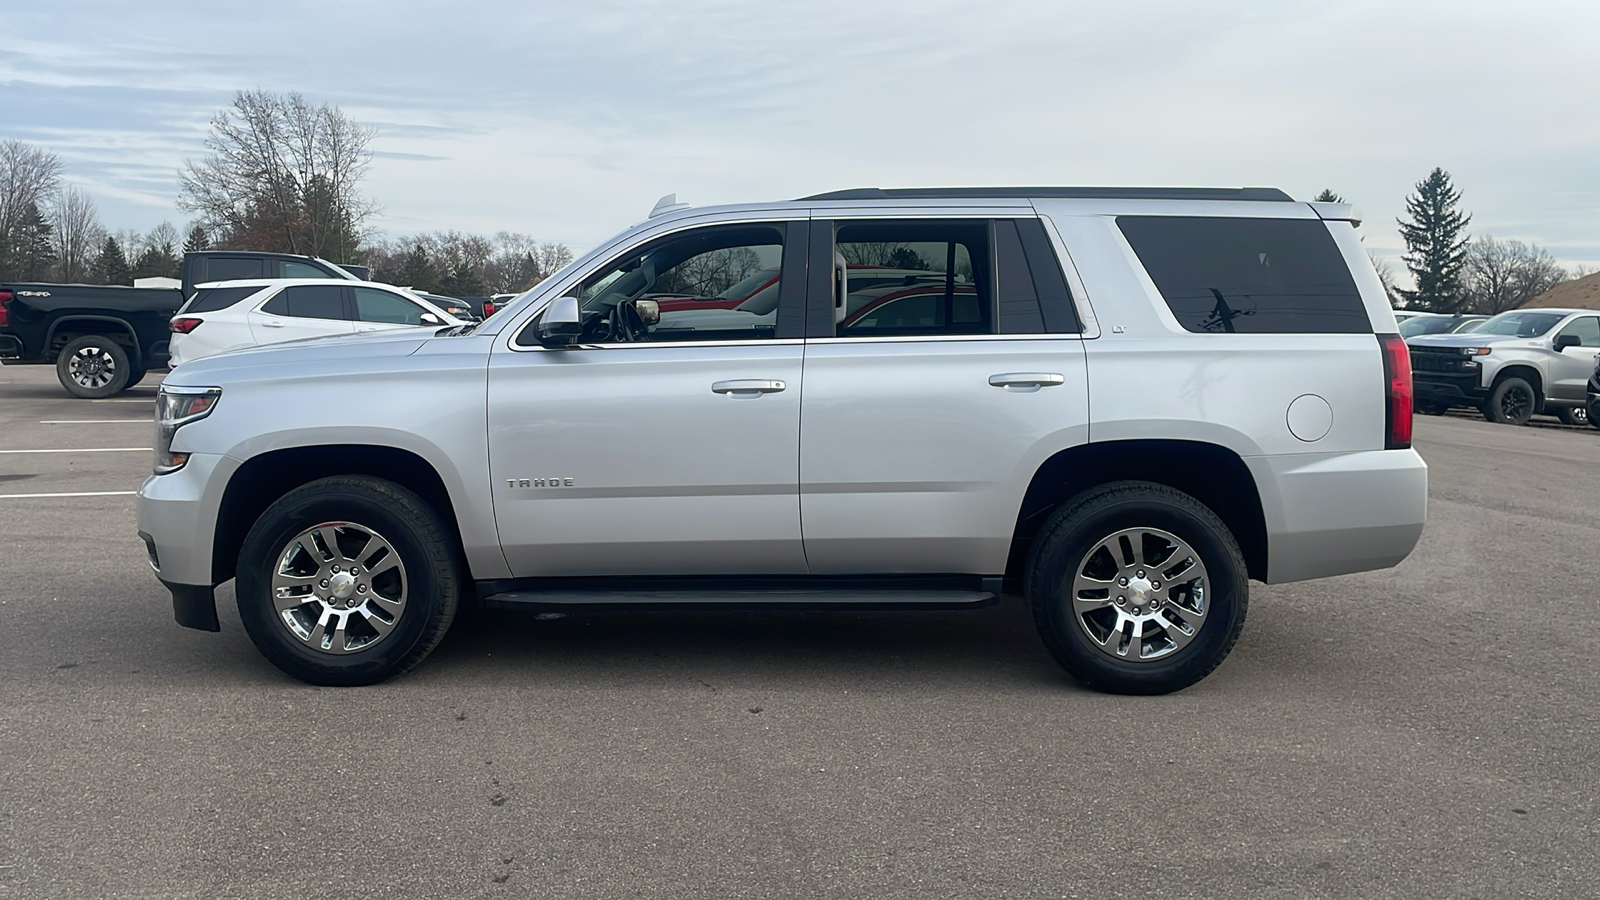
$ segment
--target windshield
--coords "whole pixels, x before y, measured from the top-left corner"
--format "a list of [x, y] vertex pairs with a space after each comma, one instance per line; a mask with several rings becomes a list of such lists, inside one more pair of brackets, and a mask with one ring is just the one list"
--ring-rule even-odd
[[1409, 337], [1421, 335], [1445, 333], [1456, 320], [1449, 316], [1415, 316], [1402, 321], [1398, 327], [1399, 333], [1404, 337]]
[[1537, 337], [1545, 334], [1566, 316], [1560, 313], [1521, 311], [1513, 311], [1500, 314], [1484, 322], [1474, 333], [1526, 337]]

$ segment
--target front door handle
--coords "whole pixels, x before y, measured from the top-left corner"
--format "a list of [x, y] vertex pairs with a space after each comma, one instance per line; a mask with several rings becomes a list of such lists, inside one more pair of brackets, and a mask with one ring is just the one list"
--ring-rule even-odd
[[1007, 388], [1036, 388], [1063, 384], [1065, 380], [1064, 375], [1057, 373], [1005, 373], [989, 376], [988, 383], [992, 386]]
[[267, 320], [262, 322], [263, 327], [272, 328], [280, 328], [284, 327], [285, 323], [279, 321]]
[[780, 392], [786, 389], [786, 382], [779, 380], [749, 379], [736, 379], [716, 382], [710, 387], [714, 393], [730, 395], [748, 395]]

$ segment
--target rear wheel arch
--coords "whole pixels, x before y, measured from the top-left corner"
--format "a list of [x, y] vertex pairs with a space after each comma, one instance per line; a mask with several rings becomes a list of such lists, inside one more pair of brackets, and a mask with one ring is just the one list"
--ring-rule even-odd
[[1242, 550], [1250, 578], [1260, 581], [1267, 580], [1268, 546], [1264, 511], [1257, 483], [1241, 456], [1224, 446], [1196, 441], [1152, 439], [1112, 441], [1080, 445], [1056, 453], [1037, 468], [1026, 492], [1018, 514], [1006, 570], [1008, 590], [1018, 585], [1032, 541], [1052, 512], [1063, 503], [1096, 486], [1119, 481], [1142, 481], [1167, 486], [1193, 497], [1221, 518]]
[[47, 361], [54, 362], [61, 349], [78, 337], [99, 335], [112, 339], [124, 348], [131, 364], [137, 368], [148, 367], [135, 328], [125, 320], [113, 317], [99, 316], [69, 315], [54, 320], [48, 329], [44, 345]]
[[437, 469], [424, 458], [409, 450], [379, 445], [321, 445], [273, 450], [248, 459], [234, 472], [225, 489], [219, 508], [213, 537], [212, 582], [219, 584], [234, 577], [238, 554], [253, 524], [270, 505], [292, 490], [310, 482], [335, 475], [361, 475], [380, 478], [405, 487], [426, 501], [450, 527], [456, 551], [463, 560], [459, 524], [449, 492]]

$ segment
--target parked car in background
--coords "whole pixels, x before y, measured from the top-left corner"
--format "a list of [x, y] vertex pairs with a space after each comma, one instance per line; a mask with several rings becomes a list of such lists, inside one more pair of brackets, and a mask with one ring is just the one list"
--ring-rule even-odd
[[1474, 330], [1491, 317], [1482, 315], [1422, 313], [1409, 317], [1399, 324], [1399, 332], [1402, 337], [1408, 338], [1430, 334], [1443, 334], [1468, 332]]
[[234, 278], [287, 277], [328, 280], [348, 280], [353, 277], [340, 266], [312, 257], [252, 251], [202, 251], [186, 253], [182, 262], [180, 286], [143, 288], [68, 284], [0, 284], [0, 364], [55, 364], [59, 382], [73, 396], [90, 399], [107, 398], [139, 383], [149, 369], [168, 365], [170, 317], [194, 294], [198, 284]]
[[171, 365], [175, 368], [187, 362], [231, 350], [296, 340], [409, 328], [455, 326], [467, 323], [410, 291], [379, 283], [293, 279], [260, 279], [203, 284], [171, 321]]
[[425, 300], [459, 320], [468, 322], [477, 321], [482, 318], [478, 312], [478, 308], [466, 300], [410, 289], [411, 293]]
[[1589, 425], [1600, 430], [1600, 354], [1596, 354], [1595, 367], [1590, 377], [1587, 387], [1587, 400], [1585, 408]]
[[1423, 335], [1408, 339], [1419, 411], [1436, 415], [1454, 407], [1476, 407], [1491, 422], [1522, 425], [1535, 413], [1550, 413], [1569, 425], [1588, 422], [1585, 387], [1591, 375], [1595, 353], [1600, 352], [1600, 311], [1581, 309], [1522, 309], [1502, 313], [1482, 323], [1472, 333]]

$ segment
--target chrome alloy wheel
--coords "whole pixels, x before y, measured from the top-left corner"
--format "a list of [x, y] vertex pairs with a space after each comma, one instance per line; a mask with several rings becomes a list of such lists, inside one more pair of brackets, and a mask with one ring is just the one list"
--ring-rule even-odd
[[1187, 646], [1203, 627], [1208, 609], [1206, 568], [1199, 554], [1185, 542], [1167, 531], [1148, 527], [1119, 530], [1095, 544], [1081, 560], [1072, 581], [1071, 604], [1073, 617], [1099, 650], [1121, 661], [1146, 662], [1165, 657]]
[[100, 389], [111, 383], [116, 375], [116, 361], [107, 349], [90, 345], [82, 347], [73, 354], [68, 363], [69, 378], [85, 389]]
[[336, 655], [365, 651], [390, 636], [404, 613], [408, 586], [406, 569], [396, 549], [377, 532], [353, 522], [328, 522], [309, 528], [292, 539], [279, 554], [271, 579], [272, 599], [280, 622], [299, 640], [313, 650]]

